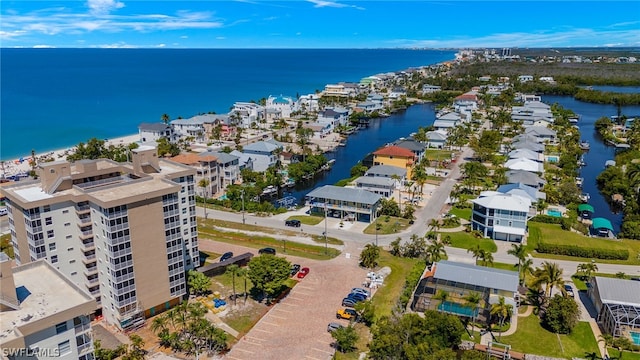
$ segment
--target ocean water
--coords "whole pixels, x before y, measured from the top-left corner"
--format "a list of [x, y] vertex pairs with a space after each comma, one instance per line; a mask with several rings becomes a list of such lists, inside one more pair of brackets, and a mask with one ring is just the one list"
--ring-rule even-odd
[[109, 138], [137, 133], [137, 126], [143, 122], [157, 122], [165, 112], [173, 119], [179, 116], [186, 118], [205, 112], [227, 113], [235, 101], [250, 101], [281, 94], [292, 96], [307, 94], [323, 89], [326, 84], [342, 81], [356, 82], [366, 76], [452, 60], [454, 51], [387, 49], [192, 49], [184, 50], [162, 49], [0, 49], [0, 159], [7, 160], [27, 155], [34, 149], [37, 153], [73, 146], [92, 137]]

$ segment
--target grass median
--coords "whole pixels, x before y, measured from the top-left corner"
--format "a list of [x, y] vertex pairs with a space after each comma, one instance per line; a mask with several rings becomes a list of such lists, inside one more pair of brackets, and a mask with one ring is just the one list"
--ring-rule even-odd
[[452, 247], [467, 249], [474, 248], [478, 245], [480, 245], [480, 248], [493, 253], [497, 252], [497, 246], [494, 241], [495, 240], [484, 238], [477, 238], [469, 233], [465, 232], [440, 232], [441, 240], [449, 237]]
[[295, 215], [290, 217], [286, 219], [289, 220], [299, 220], [302, 224], [307, 225], [316, 225], [323, 221], [325, 217], [315, 216], [299, 215]]
[[334, 258], [340, 254], [339, 250], [330, 247], [326, 248], [323, 246], [298, 243], [298, 242], [272, 238], [267, 236], [261, 236], [249, 235], [237, 232], [232, 232], [222, 231], [206, 227], [200, 226], [198, 230], [200, 239], [201, 238], [259, 249], [265, 247], [274, 247], [279, 253], [306, 258], [320, 260], [326, 260]]
[[380, 235], [393, 234], [398, 233], [405, 229], [409, 226], [409, 221], [410, 220], [398, 217], [382, 216], [378, 218], [377, 217], [376, 221], [367, 226], [364, 230], [364, 234], [375, 235], [376, 233], [376, 225], [379, 224], [379, 228], [377, 233]]

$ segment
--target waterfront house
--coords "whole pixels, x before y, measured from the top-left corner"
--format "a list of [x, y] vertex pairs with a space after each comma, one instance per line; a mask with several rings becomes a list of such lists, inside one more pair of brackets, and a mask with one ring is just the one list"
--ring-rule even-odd
[[512, 158], [507, 161], [504, 165], [504, 167], [513, 170], [522, 170], [531, 172], [542, 173], [544, 170], [543, 164], [539, 162], [525, 158]]
[[533, 76], [531, 75], [521, 75], [519, 76], [518, 77], [518, 81], [522, 83], [529, 82], [529, 81], [533, 81]]
[[279, 158], [281, 164], [286, 166], [291, 164], [300, 162], [300, 158], [303, 156], [290, 152], [284, 151], [280, 153]]
[[511, 148], [516, 149], [528, 149], [528, 150], [540, 153], [544, 152], [545, 148], [545, 145], [533, 140], [525, 139], [519, 139], [521, 140], [516, 140], [511, 143]]
[[454, 100], [454, 108], [456, 112], [460, 112], [468, 110], [475, 111], [478, 107], [478, 98], [476, 92], [468, 92], [458, 96]]
[[525, 126], [537, 125], [544, 126], [554, 123], [554, 118], [549, 105], [546, 104], [539, 101], [526, 101], [523, 106], [512, 106], [511, 117], [513, 121], [520, 121]]
[[[217, 157], [209, 154], [182, 153], [169, 159], [170, 160], [196, 169], [196, 173], [194, 181], [198, 188], [197, 194], [202, 197], [211, 197], [220, 190], [220, 183], [218, 169]], [[207, 186], [201, 188], [200, 184], [202, 180], [206, 180]]]
[[374, 111], [378, 109], [378, 105], [375, 103], [367, 101], [359, 103], [356, 104], [356, 108], [362, 110], [364, 113], [369, 114]]
[[390, 92], [388, 96], [389, 99], [393, 99], [394, 100], [399, 99], [403, 97], [406, 97], [407, 94], [405, 89], [401, 87], [394, 87]]
[[557, 140], [557, 132], [551, 129], [546, 126], [526, 126], [523, 134], [532, 136], [538, 139], [539, 142], [547, 142], [553, 144], [555, 144]]
[[319, 110], [319, 101], [320, 97], [316, 94], [306, 94], [308, 95], [303, 95], [298, 98], [296, 110], [307, 112], [315, 112]]
[[424, 94], [428, 94], [436, 92], [441, 91], [441, 87], [439, 86], [432, 85], [428, 84], [424, 84], [422, 88], [422, 93]]
[[162, 123], [142, 123], [138, 126], [140, 139], [139, 141], [144, 144], [145, 143], [157, 142], [161, 138], [166, 138], [170, 142], [175, 142], [176, 136], [171, 125]]
[[313, 137], [316, 138], [320, 139], [331, 133], [333, 128], [331, 124], [327, 123], [315, 122], [317, 123], [304, 124], [302, 127], [313, 131]]
[[325, 185], [311, 191], [306, 197], [312, 214], [318, 214], [348, 220], [355, 220], [369, 223], [375, 221], [382, 196], [363, 189], [341, 187], [330, 185]]
[[442, 149], [445, 147], [448, 136], [447, 132], [443, 130], [437, 130], [433, 131], [429, 131], [425, 133], [426, 139], [426, 143], [427, 147], [432, 148]]
[[230, 113], [232, 118], [238, 123], [234, 125], [238, 125], [244, 128], [250, 128], [254, 124], [265, 118], [265, 113], [264, 107], [258, 104], [251, 102], [235, 102], [232, 109]]
[[546, 183], [546, 181], [538, 176], [538, 175], [532, 172], [521, 170], [510, 170], [505, 173], [508, 183], [521, 183], [533, 187], [537, 189], [541, 189]]
[[401, 147], [392, 145], [381, 148], [373, 153], [374, 157], [373, 162], [374, 165], [389, 165], [404, 168], [407, 172], [407, 178], [411, 179], [413, 165], [416, 163], [417, 157], [412, 151]]
[[379, 194], [387, 198], [391, 197], [393, 193], [396, 186], [396, 182], [394, 179], [386, 177], [360, 176], [355, 181], [357, 188], [366, 190], [374, 193]]
[[327, 108], [323, 111], [318, 114], [317, 123], [325, 125], [329, 125], [329, 131], [333, 131], [336, 127], [340, 126], [344, 126], [348, 124], [349, 118], [349, 110], [344, 108], [337, 107], [333, 108]]
[[234, 135], [236, 128], [232, 124], [232, 120], [229, 114], [206, 114], [204, 115], [199, 115], [203, 121], [203, 124], [205, 132], [205, 138], [210, 138], [213, 133], [213, 129], [219, 126], [220, 130], [220, 138], [228, 138]]
[[640, 330], [640, 281], [596, 276], [591, 278], [590, 285], [587, 289], [587, 294], [594, 306], [597, 312], [597, 322], [604, 331], [605, 334], [609, 334], [615, 337], [626, 337], [637, 343]]
[[376, 93], [372, 93], [368, 95], [367, 96], [366, 101], [374, 104], [374, 106], [373, 110], [382, 110], [384, 107], [384, 98], [383, 96]]
[[448, 131], [448, 129], [452, 128], [458, 125], [463, 121], [460, 114], [456, 112], [447, 112], [445, 113], [441, 113], [437, 114], [436, 119], [433, 125], [436, 130]]
[[[527, 230], [527, 221], [530, 215], [531, 200], [516, 195], [504, 194], [495, 194], [490, 196], [480, 197], [471, 201], [473, 204], [472, 219], [472, 230], [477, 230], [481, 232], [484, 237], [496, 240], [502, 240], [518, 242], [522, 242]], [[535, 214], [535, 208], [532, 213]]]
[[393, 145], [401, 147], [409, 150], [413, 152], [416, 157], [418, 162], [424, 157], [426, 149], [426, 145], [422, 143], [417, 141], [411, 137], [409, 138], [401, 138], [395, 141]]
[[546, 194], [538, 190], [537, 188], [520, 183], [514, 183], [512, 184], [506, 184], [502, 185], [497, 188], [497, 192], [506, 194], [510, 194], [520, 196], [529, 199], [532, 203], [536, 203], [540, 201], [546, 200]]
[[350, 93], [348, 89], [345, 89], [344, 85], [340, 84], [326, 84], [322, 96], [344, 97], [349, 97]]
[[217, 167], [219, 180], [218, 185], [220, 191], [224, 191], [229, 185], [237, 184], [239, 181], [241, 176], [240, 171], [240, 158], [234, 155], [222, 152], [213, 152], [210, 151], [199, 154], [202, 156], [212, 156], [216, 158]]
[[517, 149], [510, 151], [508, 154], [509, 159], [515, 159], [522, 158], [527, 159], [538, 162], [542, 162], [544, 161], [544, 157], [542, 153], [540, 153], [527, 149]]
[[270, 95], [266, 101], [265, 107], [268, 116], [270, 111], [273, 113], [279, 113], [281, 118], [287, 118], [291, 117], [291, 113], [296, 109], [296, 103], [292, 97], [280, 95], [278, 96], [274, 96]]
[[[506, 304], [513, 306], [514, 316], [517, 315], [519, 275], [517, 271], [511, 271], [446, 260], [442, 260], [426, 268], [413, 296], [411, 307], [413, 311], [422, 312], [426, 310], [435, 310], [463, 317], [474, 318], [478, 321], [485, 322], [490, 318], [491, 305], [499, 302], [502, 296]], [[476, 308], [469, 307], [465, 299], [471, 293], [480, 294], [481, 300]], [[441, 292], [447, 293], [447, 299], [443, 301], [435, 299], [436, 295]]]
[[237, 150], [233, 150], [230, 154], [238, 158], [238, 167], [240, 171], [244, 169], [254, 170], [253, 169], [253, 155], [248, 154], [241, 152]]
[[259, 141], [245, 146], [242, 152], [250, 157], [253, 163], [253, 171], [264, 172], [269, 167], [275, 165], [278, 160], [278, 151], [283, 149], [282, 145], [275, 144], [267, 141]]
[[407, 170], [404, 168], [388, 165], [374, 165], [365, 172], [365, 176], [372, 177], [377, 177], [390, 178], [397, 177], [398, 181], [395, 187], [399, 186], [405, 182], [407, 173]]
[[176, 135], [180, 138], [185, 138], [189, 137], [194, 138], [196, 142], [204, 142], [206, 132], [204, 126], [204, 120], [199, 117], [195, 117], [188, 119], [180, 119], [172, 120], [170, 123], [173, 128]]

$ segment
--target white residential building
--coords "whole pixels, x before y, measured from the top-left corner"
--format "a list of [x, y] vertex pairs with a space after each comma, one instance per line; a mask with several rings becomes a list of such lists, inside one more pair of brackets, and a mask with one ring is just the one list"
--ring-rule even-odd
[[235, 102], [229, 116], [233, 119], [234, 117], [238, 125], [244, 128], [250, 128], [254, 123], [258, 122], [264, 118], [264, 107], [258, 104], [250, 102]]
[[93, 343], [89, 316], [96, 308], [95, 300], [87, 291], [70, 280], [48, 262], [41, 260], [11, 268], [11, 262], [6, 254], [0, 252], [0, 289], [1, 293], [0, 304], [0, 345], [3, 357], [12, 360], [35, 359], [94, 360]]
[[531, 200], [516, 195], [504, 194], [491, 194], [493, 195], [478, 198], [472, 201], [473, 205], [472, 220], [472, 230], [479, 230], [485, 237], [497, 240], [515, 241], [518, 242], [522, 241], [527, 232], [527, 222], [531, 205]]
[[292, 113], [296, 108], [296, 104], [295, 100], [291, 97], [281, 95], [277, 96], [268, 96], [265, 107], [267, 112], [270, 110], [277, 110], [280, 112], [281, 118], [290, 118]]
[[160, 123], [142, 123], [138, 126], [140, 139], [139, 141], [144, 144], [145, 143], [153, 143], [157, 142], [160, 138], [166, 138], [170, 142], [174, 142], [177, 140], [177, 136], [175, 134], [171, 125], [158, 122]]

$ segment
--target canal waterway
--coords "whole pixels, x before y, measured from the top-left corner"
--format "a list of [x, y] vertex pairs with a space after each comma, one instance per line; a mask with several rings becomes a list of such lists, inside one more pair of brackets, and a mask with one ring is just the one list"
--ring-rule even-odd
[[[605, 161], [615, 159], [616, 151], [615, 147], [607, 145], [595, 129], [594, 123], [599, 118], [605, 116], [609, 117], [617, 115], [617, 107], [613, 105], [587, 103], [577, 100], [570, 96], [542, 96], [543, 102], [550, 104], [557, 103], [581, 116], [578, 125], [582, 139], [590, 142], [590, 150], [584, 154], [585, 166], [581, 168], [580, 176], [584, 178], [583, 192], [590, 194], [589, 203], [595, 208], [594, 217], [602, 217], [610, 220], [617, 234], [620, 230], [623, 213], [613, 213], [604, 196], [599, 192], [596, 182], [596, 178], [604, 169]], [[623, 115], [631, 116], [640, 114], [640, 106], [623, 106], [621, 110]], [[622, 92], [630, 89], [625, 87], [607, 87], [612, 91]]]
[[430, 103], [411, 105], [407, 110], [393, 114], [386, 118], [371, 119], [369, 126], [349, 136], [345, 146], [338, 147], [335, 152], [326, 154], [328, 158], [337, 160], [331, 170], [319, 174], [314, 179], [296, 185], [292, 192], [284, 195], [294, 196], [301, 205], [307, 193], [319, 186], [334, 184], [342, 179], [350, 177], [350, 169], [367, 155], [382, 146], [403, 137], [408, 137], [412, 133], [417, 131], [418, 127], [432, 125], [435, 120], [435, 105]]

